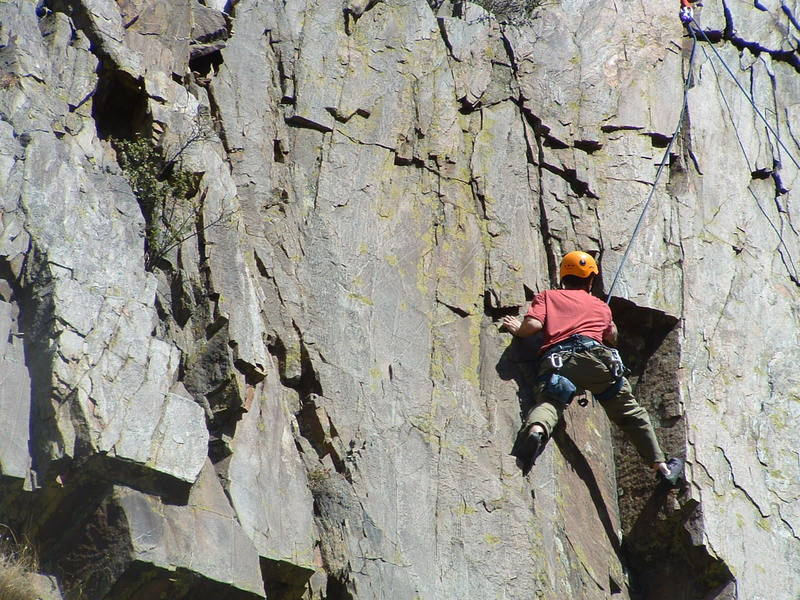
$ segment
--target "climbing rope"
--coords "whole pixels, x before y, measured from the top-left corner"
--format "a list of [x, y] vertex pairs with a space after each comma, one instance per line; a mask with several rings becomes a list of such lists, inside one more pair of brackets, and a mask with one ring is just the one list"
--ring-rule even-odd
[[800, 162], [796, 159], [783, 142], [779, 135], [767, 120], [759, 109], [751, 95], [745, 89], [736, 77], [727, 63], [722, 57], [705, 33], [696, 19], [690, 16], [687, 27], [695, 40], [695, 29], [705, 41], [706, 41], [718, 59], [739, 89], [745, 96], [757, 114], [774, 137], [776, 141], [786, 153], [798, 169], [800, 169]]
[[683, 122], [687, 107], [688, 101], [688, 91], [690, 87], [692, 76], [692, 69], [694, 61], [697, 39], [693, 31], [690, 30], [693, 40], [690, 54], [689, 63], [683, 85], [683, 102], [674, 132], [669, 141], [657, 171], [649, 194], [645, 202], [636, 224], [629, 240], [625, 251], [613, 279], [606, 298], [606, 304], [610, 303], [613, 292], [623, 268], [627, 260], [634, 241], [643, 223], [646, 212], [650, 204], [656, 190], [659, 179], [666, 164], [669, 159], [669, 155], [674, 142], [678, 135]]
[[[668, 158], [672, 145], [680, 130], [688, 104], [688, 95], [692, 74], [692, 70], [697, 42], [697, 32], [706, 41], [726, 71], [733, 80], [738, 88], [745, 96], [755, 112], [763, 122], [778, 144], [799, 170], [800, 163], [784, 143], [777, 132], [768, 121], [756, 104], [753, 98], [744, 88], [715, 47], [693, 15], [693, 11], [687, 0], [681, 0], [681, 7], [680, 18], [693, 38], [689, 64], [683, 87], [683, 103], [676, 128], [668, 144], [658, 169], [651, 189], [615, 274], [607, 295], [606, 303], [610, 303], [613, 292], [623, 268], [627, 260], [634, 241], [644, 220], [645, 215], [656, 189], [658, 181]], [[757, 205], [777, 234], [781, 245], [789, 258], [790, 263], [793, 267], [790, 272], [792, 278], [796, 283], [800, 284], [794, 261], [781, 233], [766, 213], [752, 189], [748, 188]], [[740, 139], [738, 141], [748, 166], [750, 162]], [[723, 100], [730, 111], [726, 98], [719, 87]], [[708, 54], [703, 46], [703, 51], [708, 59]]]
[[[781, 252], [781, 259], [795, 284], [800, 285], [800, 275], [797, 270], [796, 263], [784, 239], [783, 234], [775, 224], [760, 202], [752, 188], [748, 186], [748, 190], [759, 210], [762, 214], [778, 237], [779, 244], [783, 249], [786, 254], [786, 258]], [[738, 133], [738, 128], [733, 117], [733, 112], [726, 96], [719, 82], [719, 74], [704, 46], [700, 46], [714, 73], [719, 94], [728, 114], [732, 126], [737, 138], [737, 142], [750, 172], [753, 172], [753, 167], [743, 143]]]

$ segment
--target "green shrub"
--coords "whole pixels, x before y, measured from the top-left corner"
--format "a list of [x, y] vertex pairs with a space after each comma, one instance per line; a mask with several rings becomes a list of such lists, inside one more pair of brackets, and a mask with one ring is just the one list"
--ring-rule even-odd
[[151, 140], [143, 136], [137, 136], [133, 140], [119, 139], [112, 140], [121, 167], [136, 196], [145, 219], [147, 268], [151, 270], [173, 249], [186, 240], [198, 235], [199, 231], [221, 222], [230, 215], [221, 215], [211, 223], [202, 225], [202, 196], [197, 198], [200, 175], [180, 168], [182, 152], [186, 150], [193, 140], [184, 144], [175, 157], [168, 160]]

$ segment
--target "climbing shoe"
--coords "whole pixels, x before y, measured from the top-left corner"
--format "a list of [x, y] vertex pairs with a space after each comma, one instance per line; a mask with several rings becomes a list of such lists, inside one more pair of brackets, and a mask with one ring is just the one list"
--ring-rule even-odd
[[673, 488], [679, 486], [679, 482], [684, 479], [684, 462], [682, 459], [673, 457], [668, 460], [666, 464], [670, 472], [669, 475], [665, 475], [659, 471], [658, 476], [667, 486]]
[[518, 463], [522, 469], [524, 477], [529, 473], [537, 458], [544, 448], [545, 442], [544, 435], [540, 433], [531, 431], [531, 428], [526, 428], [519, 433], [510, 454], [518, 459]]

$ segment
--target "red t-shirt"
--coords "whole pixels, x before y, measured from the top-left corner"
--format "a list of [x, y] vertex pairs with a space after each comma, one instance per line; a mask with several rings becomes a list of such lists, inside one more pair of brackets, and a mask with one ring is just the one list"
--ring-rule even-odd
[[526, 315], [543, 323], [543, 342], [541, 351], [576, 334], [584, 335], [602, 343], [605, 335], [610, 332], [612, 321], [611, 311], [607, 304], [584, 290], [547, 290], [536, 295]]

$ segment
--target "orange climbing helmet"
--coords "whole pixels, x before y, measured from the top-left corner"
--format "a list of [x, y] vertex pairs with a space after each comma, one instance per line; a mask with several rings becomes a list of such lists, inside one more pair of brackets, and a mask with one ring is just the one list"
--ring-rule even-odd
[[580, 251], [573, 251], [566, 254], [561, 261], [559, 277], [561, 279], [568, 275], [572, 275], [581, 278], [586, 278], [593, 274], [595, 275], [599, 274], [599, 270], [596, 261], [590, 254]]

